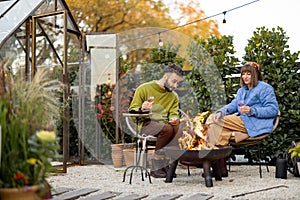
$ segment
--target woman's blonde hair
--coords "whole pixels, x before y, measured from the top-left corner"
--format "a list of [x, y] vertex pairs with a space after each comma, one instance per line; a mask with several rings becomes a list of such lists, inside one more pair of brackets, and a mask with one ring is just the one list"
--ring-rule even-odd
[[242, 66], [241, 71], [240, 81], [240, 85], [242, 88], [245, 84], [242, 78], [242, 74], [245, 72], [250, 72], [251, 74], [251, 83], [252, 87], [255, 87], [258, 83], [259, 79], [261, 81], [263, 81], [263, 78], [261, 72], [261, 66], [255, 62], [247, 62]]

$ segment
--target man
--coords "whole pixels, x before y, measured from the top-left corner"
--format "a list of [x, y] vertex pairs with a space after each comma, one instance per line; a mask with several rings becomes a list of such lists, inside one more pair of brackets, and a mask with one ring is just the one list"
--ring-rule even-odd
[[162, 79], [148, 82], [141, 85], [136, 89], [133, 99], [130, 105], [129, 110], [141, 111], [150, 110], [152, 114], [150, 118], [143, 119], [141, 123], [141, 134], [152, 135], [157, 137], [155, 152], [152, 161], [152, 166], [150, 175], [156, 178], [166, 178], [168, 161], [163, 154], [159, 154], [159, 150], [167, 146], [174, 146], [178, 147], [178, 138], [181, 136], [182, 132], [179, 128], [179, 101], [177, 93], [174, 91], [182, 80], [182, 71], [181, 67], [175, 64], [169, 64], [164, 69]]

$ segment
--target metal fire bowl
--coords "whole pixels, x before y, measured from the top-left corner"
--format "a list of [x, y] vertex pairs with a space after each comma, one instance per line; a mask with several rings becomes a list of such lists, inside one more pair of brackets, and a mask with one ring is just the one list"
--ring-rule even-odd
[[217, 149], [211, 150], [184, 150], [166, 149], [164, 150], [165, 154], [170, 157], [177, 160], [184, 161], [192, 163], [200, 163], [204, 160], [214, 161], [219, 159], [224, 158], [230, 155], [232, 151], [232, 147], [228, 146]]
[[200, 164], [200, 162], [203, 166], [204, 173], [205, 183], [207, 187], [213, 187], [212, 176], [210, 169], [212, 166], [215, 172], [216, 172], [215, 177], [216, 180], [222, 180], [220, 170], [218, 165], [215, 161], [219, 159], [224, 158], [230, 155], [232, 151], [232, 147], [228, 146], [217, 149], [211, 150], [184, 150], [168, 149], [164, 149], [164, 151], [165, 155], [170, 156], [173, 160], [171, 164], [167, 173], [166, 181], [164, 182], [169, 183], [171, 183], [178, 163], [178, 161], [183, 161], [190, 164], [191, 165], [196, 164]]

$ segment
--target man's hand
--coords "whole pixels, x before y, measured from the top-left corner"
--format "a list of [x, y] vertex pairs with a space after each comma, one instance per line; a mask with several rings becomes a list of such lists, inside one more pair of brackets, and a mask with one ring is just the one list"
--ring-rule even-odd
[[143, 103], [141, 109], [144, 110], [151, 110], [152, 108], [152, 103], [154, 102], [150, 102], [146, 101], [144, 102]]
[[171, 125], [178, 125], [180, 120], [177, 118], [171, 118], [169, 122]]

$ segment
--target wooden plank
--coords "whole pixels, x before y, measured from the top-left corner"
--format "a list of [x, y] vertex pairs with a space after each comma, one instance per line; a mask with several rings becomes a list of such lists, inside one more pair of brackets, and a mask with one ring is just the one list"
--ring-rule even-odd
[[148, 195], [141, 195], [134, 194], [130, 195], [116, 199], [117, 200], [138, 200], [148, 197]]
[[79, 189], [72, 191], [67, 192], [60, 195], [58, 195], [51, 199], [56, 200], [71, 200], [79, 198], [80, 196], [84, 196], [97, 191], [100, 189], [83, 188], [85, 189]]
[[151, 200], [174, 200], [182, 196], [182, 194], [174, 194], [170, 195], [168, 194], [164, 194], [166, 195], [161, 195]]
[[194, 195], [193, 195], [186, 199], [187, 200], [207, 200], [212, 198], [214, 196], [206, 193], [198, 193]]
[[86, 197], [80, 199], [89, 200], [104, 200], [112, 198], [117, 196], [121, 194], [121, 192], [115, 192], [107, 191], [109, 192], [105, 192], [100, 194], [90, 196], [90, 195]]
[[63, 193], [68, 192], [75, 189], [71, 188], [59, 187], [61, 188], [59, 188], [53, 189], [55, 188], [51, 189], [51, 193], [53, 196], [62, 194]]

